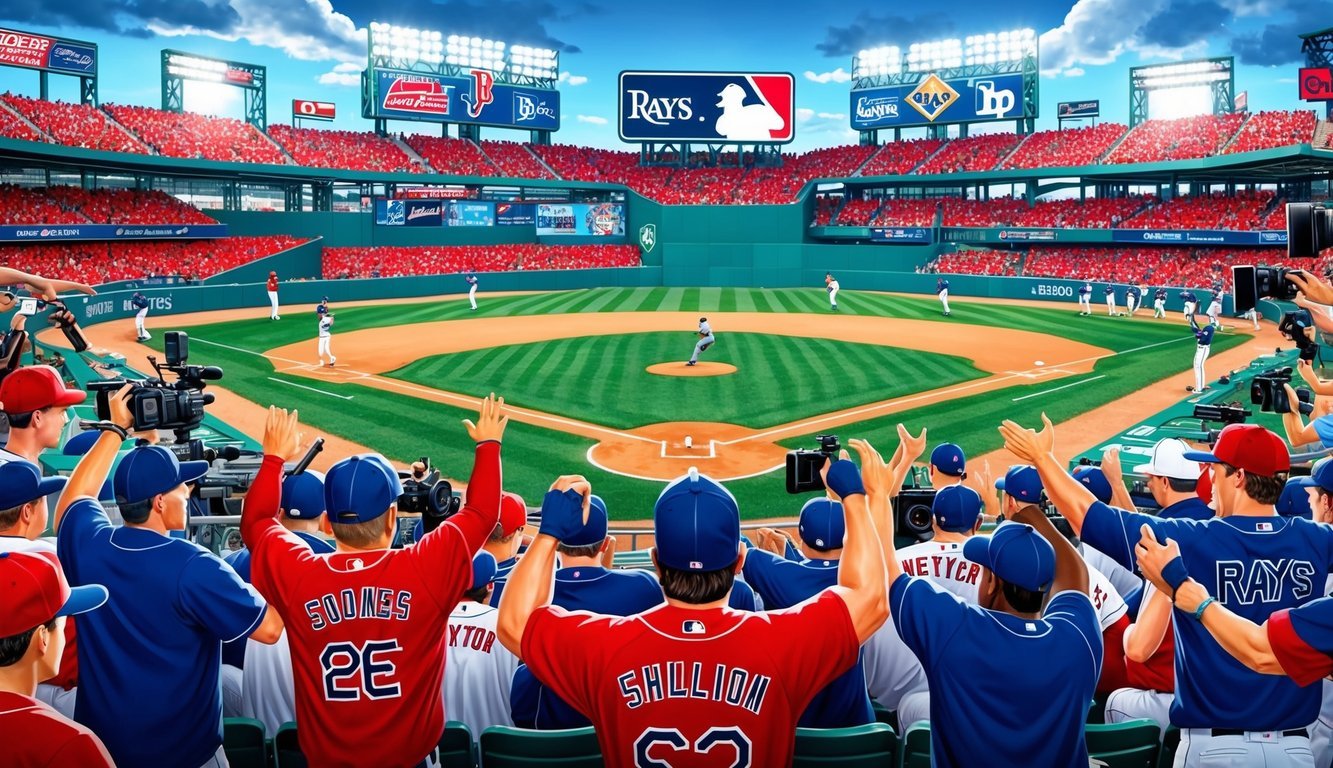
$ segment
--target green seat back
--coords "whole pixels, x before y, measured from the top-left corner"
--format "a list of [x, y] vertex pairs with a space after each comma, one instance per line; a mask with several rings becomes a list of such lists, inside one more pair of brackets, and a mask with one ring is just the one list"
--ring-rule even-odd
[[849, 768], [886, 768], [896, 762], [898, 747], [898, 738], [892, 728], [880, 721], [864, 725], [846, 728], [824, 729], [798, 728], [796, 732], [794, 766], [798, 768], [821, 768], [827, 766], [835, 766]]
[[900, 764], [901, 768], [931, 768], [931, 757], [930, 728], [928, 722], [920, 722], [909, 727], [903, 735], [900, 750], [901, 760]]
[[1174, 762], [1174, 757], [1180, 742], [1181, 736], [1179, 728], [1174, 725], [1170, 725], [1162, 735], [1162, 745], [1157, 766], [1160, 768], [1171, 768]]
[[223, 722], [223, 747], [229, 763], [236, 768], [267, 768], [268, 760], [265, 727], [261, 721], [248, 718], [226, 718]]
[[273, 744], [277, 768], [307, 768], [307, 761], [301, 750], [297, 737], [297, 728], [295, 722], [289, 722], [282, 725], [275, 736]]
[[1090, 757], [1105, 764], [1110, 768], [1156, 768], [1160, 749], [1160, 730], [1158, 724], [1145, 718], [1119, 723], [1090, 724], [1085, 727], [1085, 737]]
[[475, 747], [471, 732], [467, 725], [461, 722], [452, 720], [447, 722], [438, 747], [441, 768], [476, 768], [476, 758]]
[[589, 727], [568, 730], [540, 731], [497, 726], [485, 729], [479, 740], [481, 761], [485, 768], [519, 768], [545, 766], [564, 768], [600, 768], [603, 764], [600, 748], [593, 728]]

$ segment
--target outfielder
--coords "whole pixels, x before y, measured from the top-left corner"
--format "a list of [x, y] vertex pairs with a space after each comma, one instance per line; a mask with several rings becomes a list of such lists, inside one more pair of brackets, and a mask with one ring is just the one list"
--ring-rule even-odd
[[474, 311], [477, 309], [476, 294], [478, 286], [478, 279], [476, 275], [470, 275], [465, 279], [469, 286], [468, 295], [471, 310]]
[[333, 367], [336, 362], [336, 358], [331, 351], [331, 328], [334, 323], [334, 313], [321, 313], [318, 323], [318, 345], [319, 361], [322, 366], [327, 355], [328, 360], [327, 367]]
[[145, 324], [145, 320], [149, 310], [150, 304], [147, 298], [141, 293], [136, 291], [131, 298], [131, 305], [136, 309], [135, 322], [138, 341], [143, 342], [151, 339], [151, 335], [146, 331]]
[[1179, 295], [1183, 303], [1182, 315], [1187, 322], [1192, 318], [1197, 309], [1197, 296], [1192, 290], [1182, 290]]
[[278, 278], [276, 271], [270, 271], [267, 280], [266, 289], [271, 308], [270, 320], [279, 320]]
[[715, 338], [706, 317], [701, 317], [699, 321], [699, 325], [697, 333], [700, 338], [689, 361], [687, 361], [687, 366], [693, 366], [697, 364], [699, 354], [707, 349], [715, 342]]
[[1085, 281], [1083, 285], [1078, 289], [1078, 301], [1080, 308], [1080, 316], [1087, 316], [1092, 314], [1090, 305], [1093, 289], [1092, 285], [1089, 281]]
[[1154, 300], [1154, 318], [1166, 318], [1165, 304], [1168, 296], [1168, 291], [1164, 288], [1159, 288], [1155, 289]]
[[1222, 286], [1213, 286], [1211, 297], [1206, 313], [1212, 324], [1221, 326], [1218, 317], [1222, 311], [1222, 304], [1224, 293]]
[[837, 311], [837, 306], [836, 296], [839, 290], [839, 283], [831, 273], [826, 273], [826, 289], [832, 310]]
[[1108, 310], [1108, 315], [1113, 317], [1117, 315], [1116, 306], [1115, 287], [1108, 284], [1104, 289], [1105, 299]]
[[949, 281], [941, 277], [937, 277], [937, 294], [943, 308], [943, 316], [951, 316], [948, 300], [949, 294]]
[[1207, 379], [1205, 372], [1205, 362], [1209, 355], [1215, 332], [1215, 319], [1210, 315], [1210, 322], [1201, 328], [1197, 323], [1193, 314], [1188, 317], [1196, 339], [1196, 350], [1193, 363], [1193, 368], [1195, 379], [1195, 384], [1193, 388], [1187, 387], [1187, 391], [1205, 391]]
[[1127, 316], [1132, 317], [1138, 308], [1142, 295], [1142, 291], [1137, 285], [1131, 284], [1126, 290]]

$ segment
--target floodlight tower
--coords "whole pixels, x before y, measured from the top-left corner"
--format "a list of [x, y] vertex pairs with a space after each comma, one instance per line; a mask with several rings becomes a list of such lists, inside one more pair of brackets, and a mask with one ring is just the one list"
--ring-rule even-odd
[[[1300, 35], [1302, 42], [1302, 51], [1306, 56], [1306, 67], [1313, 68], [1324, 68], [1333, 67], [1333, 27], [1316, 32]], [[1325, 101], [1326, 107], [1325, 120], [1333, 120], [1333, 100]]]
[[1129, 123], [1131, 128], [1149, 118], [1149, 96], [1151, 92], [1189, 88], [1208, 87], [1211, 94], [1213, 115], [1231, 114], [1235, 109], [1234, 57], [1217, 57], [1168, 64], [1134, 67], [1129, 70], [1130, 98], [1130, 110]]

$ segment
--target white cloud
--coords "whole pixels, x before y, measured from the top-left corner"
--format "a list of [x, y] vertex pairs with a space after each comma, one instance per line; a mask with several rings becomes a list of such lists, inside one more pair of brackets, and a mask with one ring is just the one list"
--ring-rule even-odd
[[[1180, 45], [1164, 45], [1150, 41], [1161, 38], [1162, 30], [1152, 26], [1160, 23], [1159, 14], [1169, 16], [1180, 11], [1178, 0], [1076, 0], [1060, 25], [1041, 34], [1039, 41], [1041, 74], [1048, 77], [1060, 75], [1075, 77], [1083, 74], [1082, 66], [1096, 66], [1110, 64], [1126, 53], [1135, 53], [1141, 61], [1163, 60], [1174, 61], [1207, 54], [1210, 41], [1201, 34], [1200, 38]], [[1260, 13], [1270, 0], [1221, 0], [1237, 15]]]
[[831, 82], [838, 83], [845, 83], [851, 81], [851, 74], [845, 71], [842, 67], [829, 72], [817, 73], [811, 70], [805, 70], [804, 75], [806, 80], [817, 83], [826, 84]]
[[559, 75], [558, 82], [566, 84], [573, 87], [581, 86], [588, 82], [588, 78], [585, 76], [574, 75], [566, 71], [562, 71]]
[[319, 84], [350, 87], [360, 86], [362, 65], [350, 63], [340, 63], [334, 67], [332, 71], [321, 74], [318, 78]]
[[1061, 73], [1064, 77], [1080, 77], [1085, 74], [1085, 70], [1080, 67], [1072, 67], [1065, 70]]
[[576, 120], [581, 123], [596, 125], [605, 125], [609, 122], [606, 118], [594, 115], [577, 114]]
[[231, 42], [243, 40], [254, 45], [276, 48], [295, 59], [306, 61], [336, 61], [352, 63], [365, 61], [367, 41], [365, 27], [358, 28], [349, 17], [334, 10], [330, 0], [228, 0], [240, 20], [233, 29], [223, 32], [197, 28], [190, 25], [172, 26], [149, 22], [148, 29], [157, 34], [170, 37], [190, 35], [201, 35]]
[[820, 112], [815, 115], [820, 119], [825, 120], [845, 120], [847, 116], [841, 113]]
[[815, 116], [815, 110], [807, 108], [797, 108], [795, 114], [798, 122], [806, 122]]

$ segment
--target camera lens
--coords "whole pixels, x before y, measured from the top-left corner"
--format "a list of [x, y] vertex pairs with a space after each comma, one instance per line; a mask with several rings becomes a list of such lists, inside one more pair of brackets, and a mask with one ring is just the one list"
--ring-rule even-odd
[[1333, 247], [1333, 216], [1327, 208], [1309, 203], [1289, 203], [1286, 207], [1289, 258], [1315, 258], [1325, 248]]
[[904, 520], [910, 533], [915, 534], [923, 533], [932, 529], [932, 512], [930, 507], [922, 504], [917, 504], [910, 507], [904, 516]]

